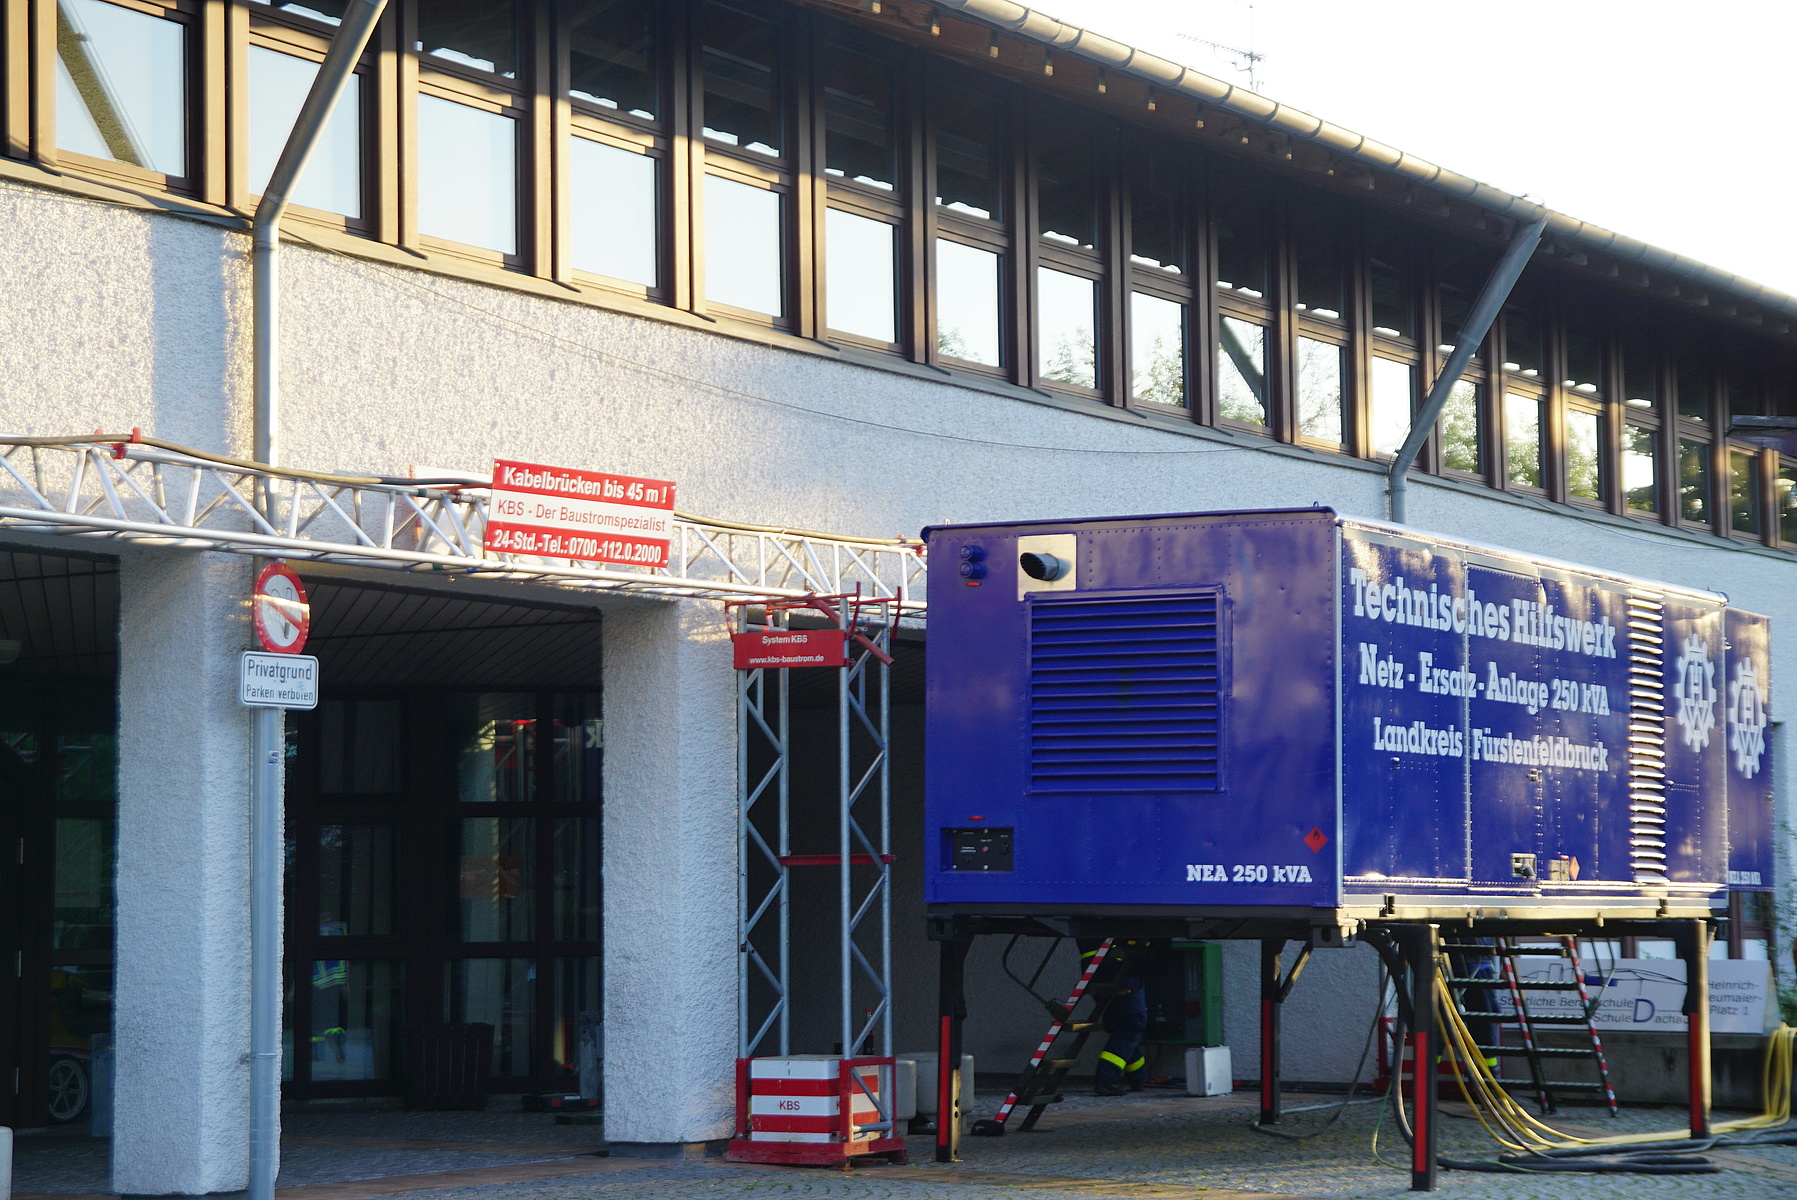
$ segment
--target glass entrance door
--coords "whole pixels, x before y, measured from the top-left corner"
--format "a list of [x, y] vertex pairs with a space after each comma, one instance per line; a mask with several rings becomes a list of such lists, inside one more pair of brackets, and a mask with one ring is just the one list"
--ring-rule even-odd
[[577, 1086], [581, 1027], [598, 1021], [600, 948], [599, 871], [601, 733], [597, 692], [404, 690], [336, 695], [290, 723], [286, 1080], [292, 1096], [386, 1095], [401, 1091], [406, 1026], [454, 1022], [492, 1025], [494, 1088], [502, 1092], [562, 1090]]

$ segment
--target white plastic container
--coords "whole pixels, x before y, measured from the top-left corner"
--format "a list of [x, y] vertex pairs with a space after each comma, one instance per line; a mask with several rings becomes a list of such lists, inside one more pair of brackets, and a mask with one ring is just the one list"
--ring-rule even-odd
[[[931, 1051], [900, 1054], [899, 1059], [915, 1062], [916, 1115], [935, 1116], [938, 1110], [937, 1052]], [[963, 1104], [963, 1115], [969, 1107], [974, 1090], [974, 1056], [965, 1053], [962, 1058], [961, 1073]]]
[[1187, 1048], [1185, 1055], [1185, 1071], [1187, 1094], [1195, 1096], [1220, 1096], [1232, 1094], [1233, 1089], [1232, 1062], [1230, 1049], [1225, 1046]]

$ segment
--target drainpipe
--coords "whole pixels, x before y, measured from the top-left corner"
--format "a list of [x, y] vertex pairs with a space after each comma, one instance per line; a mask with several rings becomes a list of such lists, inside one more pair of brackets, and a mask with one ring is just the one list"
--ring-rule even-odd
[[1528, 226], [1519, 225], [1505, 254], [1488, 279], [1411, 428], [1390, 467], [1388, 477], [1388, 514], [1391, 521], [1400, 524], [1406, 523], [1407, 473], [1453, 391], [1529, 260], [1542, 235], [1551, 214], [1545, 209]]
[[[272, 1200], [279, 1162], [280, 1038], [282, 911], [284, 709], [259, 706], [252, 717], [250, 909], [251, 993], [250, 1065], [251, 1069], [249, 1200]], [[384, 9], [387, 0], [351, 0], [258, 205], [252, 233], [253, 313], [253, 459], [269, 467], [279, 464], [278, 353], [278, 271], [279, 225], [293, 190]], [[259, 490], [264, 511], [273, 518], [274, 493], [266, 486]]]

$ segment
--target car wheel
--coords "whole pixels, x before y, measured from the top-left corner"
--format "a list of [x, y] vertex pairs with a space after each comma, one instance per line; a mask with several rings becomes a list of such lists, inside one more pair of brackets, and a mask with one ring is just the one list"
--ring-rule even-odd
[[88, 1071], [85, 1065], [73, 1058], [57, 1057], [50, 1064], [48, 1074], [48, 1095], [47, 1114], [51, 1122], [60, 1124], [75, 1121], [87, 1110], [91, 1092]]

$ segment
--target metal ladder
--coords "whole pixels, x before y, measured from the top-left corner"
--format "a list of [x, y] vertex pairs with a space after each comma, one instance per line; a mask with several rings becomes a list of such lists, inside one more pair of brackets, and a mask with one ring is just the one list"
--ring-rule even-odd
[[[1497, 958], [1501, 979], [1445, 972], [1442, 979], [1464, 1020], [1490, 1022], [1496, 1031], [1512, 1024], [1519, 1033], [1520, 1045], [1479, 1044], [1478, 1049], [1489, 1057], [1525, 1057], [1537, 1102], [1543, 1114], [1557, 1112], [1556, 1094], [1571, 1092], [1602, 1092], [1613, 1117], [1619, 1108], [1594, 1018], [1598, 1002], [1590, 996], [1578, 958], [1576, 937], [1557, 937], [1555, 949], [1539, 946], [1519, 947], [1511, 937], [1464, 942], [1443, 942], [1442, 949], [1450, 963], [1476, 955]], [[1571, 980], [1522, 981], [1516, 967], [1517, 957], [1557, 957], [1570, 964]], [[1580, 1015], [1531, 1013], [1524, 991], [1577, 992]], [[1589, 1035], [1589, 1047], [1549, 1047], [1538, 1044], [1538, 1027], [1581, 1027]], [[1595, 1082], [1549, 1078], [1549, 1064], [1568, 1061], [1592, 1061], [1598, 1074]], [[1509, 993], [1512, 1012], [1468, 1008], [1465, 992], [1475, 990], [1497, 991], [1501, 987]]]
[[[1105, 1010], [1127, 981], [1127, 973], [1119, 968], [1109, 973], [1104, 983], [1093, 983], [1102, 965], [1109, 961], [1120, 967], [1132, 949], [1139, 952], [1137, 945], [1106, 939], [1090, 956], [1065, 1004], [1042, 1000], [1052, 1017], [1050, 1026], [1008, 1096], [993, 1118], [977, 1120], [970, 1131], [976, 1136], [1002, 1136], [1012, 1112], [1019, 1107], [1029, 1108], [1018, 1128], [1023, 1132], [1031, 1131], [1047, 1107], [1062, 1100], [1060, 1084], [1078, 1062], [1088, 1037], [1100, 1027]], [[1072, 1037], [1059, 1057], [1048, 1056], [1064, 1034]], [[1071, 1018], [1083, 999], [1092, 1002], [1082, 1021]]]

